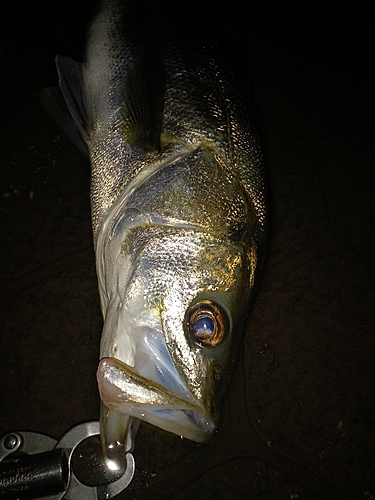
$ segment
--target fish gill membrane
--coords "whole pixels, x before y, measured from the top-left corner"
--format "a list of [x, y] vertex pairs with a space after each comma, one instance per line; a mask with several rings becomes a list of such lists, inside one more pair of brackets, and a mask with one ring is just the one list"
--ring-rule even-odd
[[91, 211], [99, 290], [104, 321], [97, 378], [101, 400], [101, 440], [107, 468], [121, 471], [124, 466], [124, 453], [134, 445], [134, 422], [144, 420], [165, 430], [199, 443], [208, 441], [218, 426], [220, 406], [264, 258], [267, 224], [267, 214], [262, 155], [257, 134], [250, 125], [249, 115], [238, 93], [204, 46], [183, 48], [156, 22], [157, 16], [143, 15], [138, 2], [107, 0], [102, 3], [89, 29], [84, 62], [80, 63], [58, 55], [56, 59], [60, 88], [44, 90], [41, 101], [82, 150], [88, 151], [91, 167]]

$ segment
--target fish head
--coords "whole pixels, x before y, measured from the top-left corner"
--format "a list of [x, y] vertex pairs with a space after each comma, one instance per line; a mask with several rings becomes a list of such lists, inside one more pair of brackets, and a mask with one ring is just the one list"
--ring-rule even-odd
[[[146, 421], [165, 430], [199, 443], [209, 440], [218, 425], [221, 401], [229, 377], [254, 286], [255, 271], [257, 267], [257, 245], [249, 230], [249, 211], [240, 188], [232, 178], [231, 194], [221, 212], [216, 212], [216, 230], [205, 226], [187, 215], [183, 221], [167, 216], [165, 200], [163, 207], [164, 218], [147, 215], [134, 207], [124, 210], [127, 230], [117, 229], [107, 242], [104, 266], [105, 284], [102, 289], [102, 307], [105, 317], [97, 377], [101, 399], [106, 407], [118, 413]], [[156, 177], [151, 185], [164, 185], [164, 201], [166, 191], [180, 199], [182, 192], [176, 188], [181, 184], [186, 186], [189, 169], [184, 161], [184, 169], [173, 166], [174, 176], [167, 184]], [[235, 202], [237, 217], [231, 216], [237, 231], [228, 231], [220, 221], [221, 213], [226, 217]], [[211, 220], [215, 219], [214, 209], [208, 205], [224, 198], [223, 192], [210, 193], [211, 202], [206, 199], [205, 215]], [[209, 171], [214, 161], [212, 154], [209, 159], [200, 157], [202, 171]], [[199, 186], [190, 190], [190, 200], [204, 199]], [[227, 177], [216, 165], [216, 180], [220, 175]], [[165, 180], [167, 169], [157, 174]], [[219, 185], [229, 185], [227, 179]], [[147, 213], [147, 202], [142, 206]], [[153, 198], [149, 188], [148, 199]], [[195, 172], [199, 169], [195, 161]], [[243, 223], [237, 223], [242, 216]]]

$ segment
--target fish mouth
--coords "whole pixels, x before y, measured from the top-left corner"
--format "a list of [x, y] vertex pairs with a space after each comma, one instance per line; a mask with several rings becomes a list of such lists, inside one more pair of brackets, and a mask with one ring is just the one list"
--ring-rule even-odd
[[158, 427], [196, 442], [201, 443], [208, 440], [216, 428], [214, 420], [190, 392], [182, 396], [139, 374], [130, 366], [116, 358], [108, 357], [100, 360], [97, 372], [97, 377], [100, 395], [103, 402], [108, 408], [129, 416], [138, 418]]

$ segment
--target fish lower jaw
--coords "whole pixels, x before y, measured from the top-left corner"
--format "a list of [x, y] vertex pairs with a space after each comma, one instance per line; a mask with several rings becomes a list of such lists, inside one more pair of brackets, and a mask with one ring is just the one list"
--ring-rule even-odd
[[162, 429], [198, 443], [208, 441], [216, 429], [216, 424], [211, 416], [192, 397], [186, 398], [172, 392], [156, 383], [146, 379], [138, 374], [130, 367], [115, 358], [103, 358], [99, 364], [97, 374], [100, 396], [105, 406], [109, 409], [124, 415], [145, 421]]
[[[117, 404], [111, 401], [103, 401], [106, 406], [111, 409], [130, 417], [134, 417], [149, 423], [166, 431], [198, 443], [202, 443], [209, 440], [216, 428], [212, 420], [199, 413], [192, 410], [174, 409], [167, 409], [159, 410], [147, 409], [140, 404], [137, 408], [133, 405]], [[193, 421], [197, 421], [196, 425]]]

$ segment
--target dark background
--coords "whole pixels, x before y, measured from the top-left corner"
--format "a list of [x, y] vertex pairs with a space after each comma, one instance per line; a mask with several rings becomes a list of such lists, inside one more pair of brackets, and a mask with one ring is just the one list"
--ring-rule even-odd
[[[350, 498], [370, 500], [375, 497], [374, 423], [375, 419], [374, 246], [375, 125], [374, 120], [374, 7], [368, 2], [346, 1], [214, 2], [169, 2], [170, 23], [192, 32], [202, 30], [220, 42], [246, 96], [255, 95], [255, 108], [266, 161], [272, 218], [268, 257], [256, 299], [253, 305], [217, 437], [211, 445], [199, 447], [147, 425], [142, 425], [135, 448], [137, 470], [133, 481], [119, 499], [317, 499]], [[81, 61], [85, 30], [94, 7], [91, 1], [41, 2], [11, 2], [2, 13], [0, 31], [0, 276], [1, 296], [0, 365], [0, 435], [11, 429], [41, 431], [56, 438], [78, 422], [98, 418], [99, 400], [95, 378], [102, 321], [97, 290], [89, 211], [89, 165], [39, 104], [38, 91], [57, 82], [54, 54], [63, 54]]]

